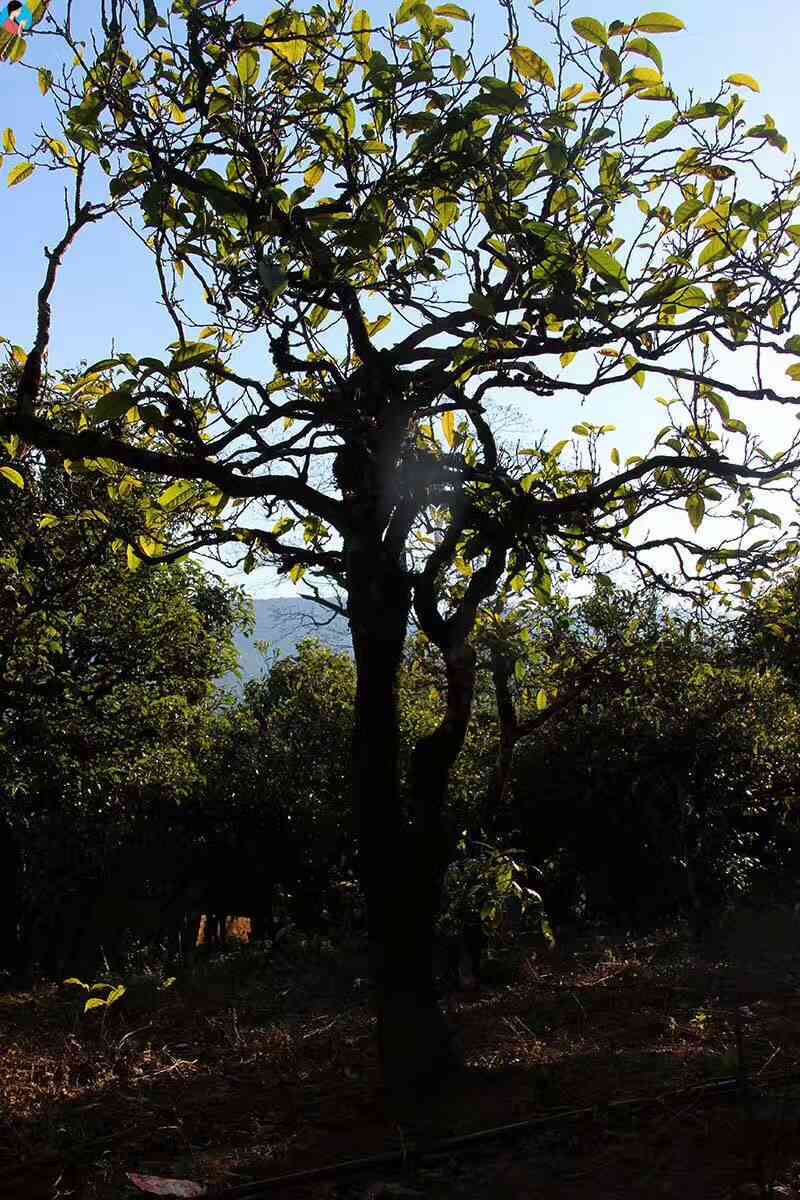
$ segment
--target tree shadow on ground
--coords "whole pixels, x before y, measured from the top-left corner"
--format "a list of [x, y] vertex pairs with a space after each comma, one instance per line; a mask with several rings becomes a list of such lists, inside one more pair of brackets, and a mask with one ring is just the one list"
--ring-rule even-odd
[[[766, 1122], [730, 1098], [697, 1086], [734, 1076], [741, 1044], [752, 1076], [800, 1068], [800, 999], [783, 955], [743, 961], [697, 955], [678, 937], [576, 941], [550, 956], [517, 954], [511, 981], [448, 999], [450, 1015], [460, 1034], [467, 1065], [428, 1099], [401, 1115], [388, 1111], [381, 1097], [369, 1010], [358, 980], [361, 965], [327, 952], [275, 966], [250, 955], [217, 962], [148, 1009], [142, 1000], [102, 1028], [76, 1016], [55, 988], [2, 1007], [2, 1092], [9, 1118], [0, 1119], [0, 1193], [45, 1200], [69, 1196], [98, 1200], [137, 1195], [124, 1176], [130, 1170], [229, 1185], [396, 1149], [407, 1152], [401, 1173], [387, 1167], [275, 1192], [295, 1196], [366, 1197], [371, 1180], [398, 1179], [421, 1195], [455, 1198], [590, 1195], [603, 1197], [685, 1193], [687, 1198], [731, 1195], [734, 1187], [769, 1174], [788, 1180], [800, 1150], [794, 1112]], [[543, 1118], [526, 1136], [503, 1136], [447, 1158], [416, 1162], [415, 1146], [532, 1118]]]

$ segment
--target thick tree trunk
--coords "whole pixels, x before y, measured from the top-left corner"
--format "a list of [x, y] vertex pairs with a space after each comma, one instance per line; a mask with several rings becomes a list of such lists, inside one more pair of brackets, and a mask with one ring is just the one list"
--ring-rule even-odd
[[413, 1099], [424, 1093], [452, 1062], [449, 1031], [438, 1003], [433, 970], [434, 888], [430, 864], [438, 858], [429, 845], [428, 830], [417, 822], [411, 829], [404, 813], [399, 782], [399, 723], [397, 681], [404, 648], [411, 593], [401, 569], [381, 565], [377, 552], [351, 551], [348, 583], [350, 620], [356, 661], [357, 683], [353, 755], [354, 802], [359, 834], [359, 866], [366, 904], [370, 966], [376, 1006], [379, 1054], [384, 1082], [390, 1095], [397, 1100]]

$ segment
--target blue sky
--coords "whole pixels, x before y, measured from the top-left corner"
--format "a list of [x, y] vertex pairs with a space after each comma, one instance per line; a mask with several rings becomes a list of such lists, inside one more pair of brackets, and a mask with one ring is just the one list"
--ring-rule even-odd
[[[791, 143], [788, 157], [773, 151], [776, 172], [785, 167], [800, 140], [800, 24], [789, 0], [762, 0], [757, 4], [739, 0], [652, 1], [635, 7], [605, 0], [578, 0], [569, 7], [568, 17], [594, 16], [606, 22], [615, 18], [630, 19], [654, 7], [666, 8], [686, 22], [687, 31], [657, 38], [665, 59], [665, 75], [681, 95], [693, 87], [700, 99], [714, 93], [717, 82], [732, 72], [748, 72], [760, 80], [761, 94], [748, 96], [747, 114], [755, 124], [768, 111]], [[83, 232], [68, 256], [56, 287], [50, 363], [58, 367], [104, 358], [115, 338], [117, 349], [139, 355], [159, 353], [175, 336], [159, 305], [149, 256], [118, 221], [110, 220]], [[30, 180], [10, 190], [5, 187], [8, 160], [0, 172], [0, 217], [5, 234], [0, 312], [0, 333], [26, 347], [33, 336], [36, 294], [43, 276], [43, 245], [54, 245], [63, 229], [63, 197], [61, 176], [38, 170]], [[41, 98], [34, 73], [25, 64], [56, 66], [61, 50], [54, 38], [33, 37], [24, 64], [0, 63], [0, 128], [12, 127], [20, 144], [50, 115], [47, 100]], [[645, 434], [663, 423], [653, 406], [629, 390], [609, 400], [593, 420], [613, 420], [636, 404], [639, 410], [618, 441], [622, 454], [639, 451]], [[479, 48], [488, 45], [499, 27], [499, 10], [493, 2], [461, 0], [476, 13]], [[573, 418], [571, 406], [563, 407], [555, 421], [548, 410], [531, 413], [533, 431], [546, 423], [557, 437]], [[522, 40], [547, 57], [547, 50], [520, 1]], [[376, 23], [397, 5], [361, 0], [354, 7], [367, 7]], [[80, 18], [97, 24], [100, 6], [96, 0], [79, 0]], [[265, 594], [273, 589], [268, 576], [258, 572], [248, 580], [251, 590]], [[263, 17], [270, 6], [243, 1], [239, 9], [254, 17]], [[62, 0], [52, 0], [52, 10], [57, 13]], [[167, 0], [156, 0], [163, 11]]]

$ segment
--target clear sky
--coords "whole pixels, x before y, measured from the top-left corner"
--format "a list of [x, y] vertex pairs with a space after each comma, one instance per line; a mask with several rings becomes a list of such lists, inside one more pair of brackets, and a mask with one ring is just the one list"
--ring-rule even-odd
[[[649, 0], [637, 6], [608, 0], [577, 0], [569, 6], [568, 19], [580, 16], [628, 20], [653, 8], [666, 9], [686, 22], [686, 32], [656, 38], [665, 58], [665, 77], [682, 96], [692, 87], [700, 99], [713, 94], [718, 82], [732, 72], [748, 72], [761, 82], [761, 95], [743, 92], [748, 101], [745, 115], [755, 124], [768, 111], [791, 143], [788, 157], [773, 150], [776, 172], [788, 164], [800, 141], [800, 24], [797, 6], [789, 0]], [[138, 355], [158, 354], [175, 335], [158, 304], [150, 258], [118, 221], [110, 220], [83, 232], [69, 255], [56, 287], [50, 364], [56, 367], [104, 358], [115, 338], [117, 349]], [[33, 336], [37, 291], [43, 278], [43, 245], [54, 245], [63, 229], [63, 196], [60, 175], [38, 170], [30, 180], [10, 190], [3, 185], [9, 162], [0, 170], [0, 219], [5, 236], [0, 297], [0, 333], [26, 347]], [[50, 114], [47, 100], [40, 97], [35, 74], [26, 64], [56, 66], [62, 50], [53, 38], [33, 36], [24, 64], [0, 63], [0, 128], [11, 127], [22, 144]], [[617, 443], [623, 455], [639, 451], [647, 434], [663, 423], [645, 397], [627, 389], [617, 397], [608, 399], [592, 421], [628, 419]], [[494, 42], [500, 11], [493, 0], [461, 0], [476, 15], [479, 49]], [[579, 416], [563, 406], [555, 421], [550, 410], [531, 413], [533, 430], [546, 424], [556, 437]], [[547, 57], [547, 46], [542, 44], [523, 3], [518, 3], [523, 41]], [[359, 0], [355, 7], [367, 7], [375, 25], [400, 3], [388, 5], [382, 0]], [[99, 24], [99, 0], [77, 0], [82, 21]], [[248, 579], [249, 589], [260, 595], [272, 591], [268, 578], [259, 571]], [[241, 10], [254, 18], [265, 16], [271, 5], [242, 0]], [[548, 403], [525, 396], [520, 405]], [[62, 0], [51, 0], [52, 10], [57, 14]], [[631, 402], [639, 409], [631, 421]], [[161, 11], [167, 0], [156, 0]]]

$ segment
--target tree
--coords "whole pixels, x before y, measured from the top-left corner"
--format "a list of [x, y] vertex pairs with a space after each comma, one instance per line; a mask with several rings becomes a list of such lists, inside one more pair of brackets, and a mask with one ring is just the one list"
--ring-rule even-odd
[[[159, 500], [142, 497], [142, 536], [128, 544], [131, 565], [202, 545], [239, 544], [246, 568], [267, 559], [333, 604], [327, 585], [338, 586], [351, 624], [357, 674], [352, 787], [385, 1078], [395, 1092], [422, 1086], [450, 1062], [450, 1039], [436, 1001], [431, 965], [434, 920], [456, 832], [448, 826], [445, 789], [469, 722], [476, 666], [470, 640], [479, 607], [500, 588], [547, 592], [555, 569], [579, 572], [597, 549], [624, 555], [641, 574], [703, 598], [798, 550], [796, 541], [757, 537], [771, 513], [755, 506], [755, 489], [792, 490], [798, 443], [772, 454], [731, 410], [740, 398], [779, 405], [797, 400], [764, 384], [766, 363], [799, 353], [797, 338], [786, 338], [798, 299], [797, 175], [774, 175], [771, 155], [787, 148], [771, 117], [748, 127], [740, 90], [759, 87], [749, 76], [731, 76], [709, 99], [684, 101], [669, 88], [655, 36], [681, 30], [679, 19], [651, 12], [628, 24], [531, 12], [531, 38], [556, 42], [550, 62], [523, 41], [514, 0], [497, 0], [505, 26], [492, 53], [478, 59], [466, 9], [405, 0], [385, 27], [339, 0], [301, 7], [283, 0], [262, 24], [235, 17], [233, 5], [174, 0], [170, 24], [149, 4], [108, 0], [93, 42], [84, 42], [52, 12], [47, 19], [68, 47], [64, 74], [43, 79], [61, 127], [18, 155], [10, 181], [20, 183], [42, 164], [72, 173], [76, 184], [68, 227], [49, 257], [16, 405], [0, 412], [0, 430], [52, 451], [117, 488], [128, 476], [162, 481]], [[176, 338], [164, 357], [119, 354], [95, 366], [53, 409], [39, 393], [58, 266], [78, 232], [112, 211], [144, 233]], [[490, 406], [508, 390], [543, 407], [569, 394], [587, 400], [628, 382], [665, 385], [666, 425], [641, 454], [602, 465], [599, 451], [610, 426], [581, 421], [573, 430], [583, 449], [567, 461], [565, 440], [509, 452], [497, 443]], [[397, 681], [411, 609], [445, 665], [447, 685], [439, 725], [416, 744], [406, 797], [399, 787]], [[253, 335], [271, 351], [272, 376], [247, 371], [238, 352]], [[663, 510], [685, 512], [692, 530], [636, 534], [646, 519]], [[184, 536], [170, 540], [162, 527], [165, 509], [184, 517]], [[704, 541], [698, 531], [714, 514], [729, 519]], [[756, 380], [744, 387], [741, 366], [756, 357]], [[653, 101], [661, 111], [656, 125], [641, 119]]]
[[110, 543], [125, 526], [125, 497], [112, 503], [103, 485], [107, 514], [95, 524], [91, 476], [74, 478], [29, 449], [20, 461], [27, 487], [21, 492], [15, 479], [0, 478], [0, 520], [4, 552], [0, 562], [0, 734], [2, 853], [2, 929], [0, 963], [3, 969], [42, 966], [51, 973], [78, 966], [74, 956], [95, 957], [101, 941], [110, 956], [126, 928], [136, 924], [135, 898], [141, 901], [147, 889], [163, 891], [184, 851], [176, 834], [178, 805], [192, 797], [204, 779], [204, 759], [222, 720], [214, 681], [236, 664], [232, 628], [247, 621], [249, 609], [237, 592], [187, 561], [133, 574], [110, 551]]
[[513, 834], [547, 872], [543, 888], [546, 902], [566, 917], [581, 904], [585, 914], [642, 926], [687, 913], [698, 931], [703, 931], [726, 904], [761, 889], [774, 897], [795, 877], [798, 772], [797, 731], [800, 714], [787, 677], [759, 662], [741, 640], [741, 623], [703, 620], [665, 606], [656, 600], [601, 586], [581, 607], [582, 638], [614, 639], [621, 652], [588, 691], [520, 745], [514, 766]]

